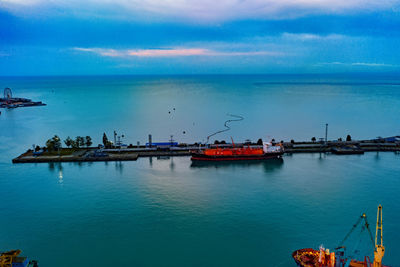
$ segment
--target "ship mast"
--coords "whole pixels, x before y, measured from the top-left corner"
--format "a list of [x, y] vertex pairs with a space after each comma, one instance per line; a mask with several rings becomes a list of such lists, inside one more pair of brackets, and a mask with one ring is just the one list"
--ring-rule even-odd
[[[382, 229], [383, 225], [382, 214], [382, 207], [380, 204], [378, 207], [377, 215], [376, 232], [375, 241], [374, 258], [373, 267], [381, 267], [382, 265], [382, 259], [384, 255], [385, 251], [385, 249], [383, 245], [383, 233]], [[380, 241], [378, 245], [378, 242], [378, 233], [380, 237]]]

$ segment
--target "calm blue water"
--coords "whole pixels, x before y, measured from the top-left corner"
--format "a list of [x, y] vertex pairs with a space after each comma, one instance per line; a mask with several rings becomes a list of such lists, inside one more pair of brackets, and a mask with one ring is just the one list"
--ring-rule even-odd
[[[324, 136], [325, 123], [329, 123], [329, 138], [334, 139], [351, 134], [354, 139], [400, 135], [400, 78], [388, 75], [356, 75], [282, 76], [276, 76], [68, 77], [0, 78], [0, 87], [12, 87], [15, 95], [45, 102], [48, 106], [10, 110], [1, 109], [0, 126], [0, 250], [20, 248], [24, 254], [39, 260], [41, 266], [215, 266], [295, 266], [290, 253], [297, 248], [325, 246], [332, 248], [338, 244], [363, 212], [367, 213], [374, 233], [377, 204], [383, 204], [384, 226], [385, 264], [400, 266], [396, 256], [400, 253], [400, 206], [397, 199], [400, 186], [400, 156], [392, 153], [368, 153], [364, 155], [346, 156], [299, 154], [284, 157], [283, 162], [193, 166], [187, 156], [165, 160], [142, 158], [136, 162], [67, 164], [37, 164], [13, 165], [10, 160], [34, 144], [42, 144], [55, 133], [61, 136], [91, 135], [95, 143], [99, 143], [104, 131], [111, 137], [113, 130], [125, 135], [125, 143], [145, 142], [150, 132], [154, 141], [166, 141], [172, 133], [179, 142], [204, 141], [207, 135], [222, 128], [227, 113], [245, 116], [244, 122], [232, 123], [232, 130], [215, 138], [229, 140], [231, 135], [237, 143], [248, 139], [268, 138], [301, 140]], [[357, 247], [362, 255], [373, 252], [367, 234], [357, 231], [347, 246], [352, 250]], [[356, 246], [360, 236], [363, 242]]]

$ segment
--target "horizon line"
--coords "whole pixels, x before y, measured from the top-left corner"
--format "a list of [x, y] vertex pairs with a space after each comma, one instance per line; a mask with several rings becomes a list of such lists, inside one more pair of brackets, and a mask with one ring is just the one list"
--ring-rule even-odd
[[172, 74], [158, 73], [160, 74], [154, 73], [132, 74], [28, 74], [4, 75], [0, 75], [0, 78], [25, 77], [78, 77], [115, 76], [239, 76], [257, 76], [290, 75], [359, 75], [368, 74], [395, 75], [399, 75], [400, 71], [375, 71], [355, 72], [351, 72], [347, 71], [345, 72], [290, 72], [268, 73], [176, 73]]

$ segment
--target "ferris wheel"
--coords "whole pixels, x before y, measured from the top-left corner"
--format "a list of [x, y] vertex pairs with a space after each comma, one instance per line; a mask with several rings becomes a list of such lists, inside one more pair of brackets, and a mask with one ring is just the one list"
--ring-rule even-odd
[[12, 92], [10, 88], [5, 88], [4, 91], [4, 98], [9, 100], [10, 99], [12, 98]]

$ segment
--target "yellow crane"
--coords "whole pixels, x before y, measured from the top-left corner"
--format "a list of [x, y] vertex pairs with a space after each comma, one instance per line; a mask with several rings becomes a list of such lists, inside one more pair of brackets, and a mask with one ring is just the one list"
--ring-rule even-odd
[[5, 252], [0, 254], [0, 267], [12, 267], [12, 264], [14, 260], [21, 252], [21, 250], [10, 250], [12, 251]]
[[[383, 245], [383, 232], [382, 207], [380, 204], [378, 207], [377, 214], [376, 231], [375, 240], [374, 259], [373, 263], [373, 267], [381, 267], [382, 265], [382, 259], [384, 255], [385, 251], [385, 247]], [[378, 236], [380, 237], [378, 240]]]
[[19, 256], [21, 252], [21, 250], [10, 250], [12, 251], [4, 252], [0, 252], [0, 267], [10, 267], [14, 266], [27, 267], [38, 267], [38, 262], [34, 260], [30, 261], [28, 261], [27, 257], [22, 256]]

